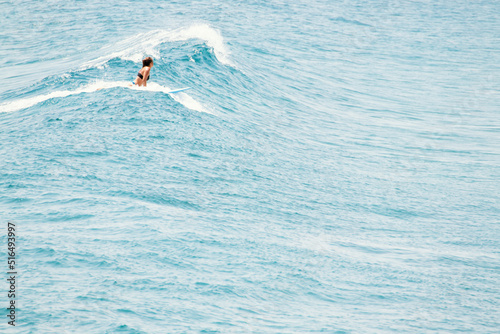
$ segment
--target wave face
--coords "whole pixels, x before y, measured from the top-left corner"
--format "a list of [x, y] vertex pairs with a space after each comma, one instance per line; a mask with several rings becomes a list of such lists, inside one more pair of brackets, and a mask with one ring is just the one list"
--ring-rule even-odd
[[[22, 333], [344, 333], [496, 332], [500, 327], [498, 305], [500, 278], [499, 182], [500, 148], [498, 144], [499, 59], [498, 44], [500, 1], [328, 1], [324, 0], [216, 2], [135, 1], [78, 1], [70, 0], [12, 3], [0, 2], [2, 26], [0, 39], [0, 209], [3, 224], [16, 223], [18, 284], [16, 330]], [[148, 87], [131, 86], [146, 55], [155, 58]], [[0, 236], [1, 260], [6, 261], [7, 235], [4, 228]], [[8, 332], [5, 294], [0, 332]], [[185, 86], [192, 89], [173, 94], [168, 93]]]

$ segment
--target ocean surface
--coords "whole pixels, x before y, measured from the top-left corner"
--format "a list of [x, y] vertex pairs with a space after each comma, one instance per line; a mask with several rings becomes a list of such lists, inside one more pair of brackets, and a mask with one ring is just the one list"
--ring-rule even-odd
[[[129, 1], [18, 1], [0, 1], [0, 248], [2, 279], [0, 333], [500, 333], [500, 2], [492, 0], [429, 1], [363, 0]], [[7, 223], [16, 225], [16, 327], [8, 325]], [[129, 86], [147, 55], [155, 59], [147, 89]], [[192, 87], [183, 93], [167, 94], [171, 89]]]

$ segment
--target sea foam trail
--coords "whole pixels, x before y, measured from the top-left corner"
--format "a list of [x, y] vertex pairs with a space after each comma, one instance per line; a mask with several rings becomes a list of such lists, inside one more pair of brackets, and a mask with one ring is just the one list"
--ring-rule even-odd
[[206, 24], [199, 24], [184, 28], [180, 28], [172, 31], [162, 30], [155, 30], [135, 35], [113, 45], [103, 49], [104, 52], [111, 52], [108, 54], [87, 62], [82, 65], [83, 69], [102, 66], [108, 61], [115, 58], [119, 58], [136, 62], [140, 62], [143, 58], [146, 55], [158, 58], [160, 56], [155, 48], [162, 43], [169, 42], [182, 41], [192, 39], [199, 39], [204, 41], [209, 47], [213, 48], [216, 57], [220, 63], [230, 66], [235, 67], [234, 63], [229, 58], [230, 53], [224, 42], [223, 38], [219, 31]]
[[[178, 92], [180, 93], [171, 94], [172, 98], [177, 102], [180, 103], [189, 109], [196, 111], [201, 112], [213, 114], [207, 110], [202, 104], [197, 101], [188, 94], [184, 92]], [[174, 89], [151, 82], [147, 87], [140, 87], [134, 86], [128, 88], [139, 89], [144, 89], [149, 91], [153, 91], [162, 92], [167, 94]]]
[[[0, 112], [12, 112], [27, 108], [53, 98], [62, 98], [83, 93], [90, 93], [105, 89], [120, 87], [136, 90], [143, 90], [147, 91], [168, 93], [173, 90], [168, 87], [157, 84], [152, 82], [148, 84], [148, 87], [139, 87], [135, 85], [131, 85], [131, 81], [117, 81], [109, 82], [99, 81], [71, 91], [69, 90], [58, 91], [52, 92], [48, 94], [22, 99], [0, 104]], [[186, 93], [182, 92], [171, 95], [175, 101], [182, 104], [187, 108], [195, 111], [209, 113], [201, 104]]]

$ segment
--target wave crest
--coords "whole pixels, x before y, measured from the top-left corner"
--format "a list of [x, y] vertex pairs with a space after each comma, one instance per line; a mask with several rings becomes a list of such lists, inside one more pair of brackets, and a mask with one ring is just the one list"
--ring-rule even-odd
[[229, 58], [230, 53], [224, 42], [223, 38], [220, 32], [207, 24], [198, 24], [185, 28], [180, 28], [172, 31], [160, 30], [155, 30], [144, 33], [140, 33], [109, 47], [110, 53], [106, 55], [90, 61], [83, 64], [83, 68], [97, 67], [103, 65], [108, 61], [114, 58], [119, 58], [136, 62], [140, 62], [146, 55], [158, 58], [160, 56], [155, 48], [162, 43], [169, 42], [183, 41], [193, 39], [199, 39], [204, 41], [208, 47], [212, 48], [217, 59], [222, 64], [235, 67], [234, 63]]

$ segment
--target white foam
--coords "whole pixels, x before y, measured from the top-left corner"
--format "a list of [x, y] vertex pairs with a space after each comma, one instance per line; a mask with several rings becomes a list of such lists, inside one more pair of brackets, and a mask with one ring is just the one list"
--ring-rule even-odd
[[[113, 82], [98, 81], [72, 91], [69, 90], [57, 91], [47, 94], [0, 104], [0, 112], [12, 112], [30, 107], [37, 104], [53, 98], [60, 98], [78, 94], [95, 92], [99, 90], [120, 87], [128, 88], [134, 90], [156, 91], [159, 92], [168, 93], [173, 90], [168, 87], [157, 84], [153, 82], [149, 83], [147, 87], [139, 87], [136, 85], [131, 85], [131, 81], [111, 81]], [[181, 93], [172, 94], [173, 99], [188, 108], [195, 111], [209, 113], [203, 106], [203, 105], [186, 93], [180, 92]]]
[[229, 51], [224, 43], [223, 38], [219, 31], [214, 29], [205, 23], [200, 25], [194, 25], [186, 29], [180, 29], [169, 33], [171, 41], [181, 41], [191, 39], [201, 39], [205, 41], [208, 46], [214, 49], [214, 52], [218, 60], [223, 64], [233, 66], [235, 65], [232, 62], [229, 57], [230, 52]]
[[170, 31], [164, 30], [155, 30], [135, 35], [128, 38], [108, 48], [112, 51], [108, 54], [87, 62], [82, 65], [83, 68], [98, 67], [102, 66], [111, 59], [115, 58], [119, 58], [136, 62], [140, 62], [146, 55], [155, 58], [161, 57], [155, 47], [166, 42], [182, 41], [192, 39], [199, 39], [204, 41], [209, 47], [213, 48], [216, 57], [220, 63], [234, 67], [235, 66], [229, 57], [230, 53], [225, 44], [222, 36], [219, 31], [206, 24], [197, 24], [186, 28], [182, 28]]
[[[175, 101], [180, 103], [189, 109], [201, 112], [213, 114], [204, 108], [202, 104], [197, 101], [188, 94], [184, 92], [180, 92], [171, 95]], [[151, 82], [144, 89], [151, 91], [157, 91], [165, 93], [168, 93], [174, 89]], [[143, 89], [142, 87], [138, 89]]]
[[[0, 104], [0, 112], [11, 112], [27, 108], [50, 99], [54, 98], [58, 98], [65, 97], [82, 93], [87, 93], [95, 91], [99, 89], [108, 88], [112, 87], [100, 87], [96, 83], [71, 91], [67, 90], [51, 92], [52, 93], [37, 96], [29, 98], [16, 100], [11, 102]], [[117, 87], [116, 83], [113, 87]]]

